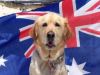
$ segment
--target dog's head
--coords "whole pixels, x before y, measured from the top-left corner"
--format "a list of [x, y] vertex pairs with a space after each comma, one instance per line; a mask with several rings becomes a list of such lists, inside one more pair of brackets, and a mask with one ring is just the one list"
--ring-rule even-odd
[[51, 55], [51, 57], [54, 51], [55, 54], [55, 56], [58, 51], [59, 51], [60, 47], [64, 47], [66, 40], [70, 37], [71, 33], [70, 26], [69, 28], [68, 21], [64, 18], [55, 13], [49, 13], [45, 15], [38, 18], [34, 24], [33, 28], [32, 28], [30, 33], [33, 39], [35, 39], [36, 46], [37, 44], [40, 48], [41, 46], [42, 51], [40, 50], [39, 52], [40, 54], [43, 53], [46, 55], [50, 54], [50, 50], [52, 52]]

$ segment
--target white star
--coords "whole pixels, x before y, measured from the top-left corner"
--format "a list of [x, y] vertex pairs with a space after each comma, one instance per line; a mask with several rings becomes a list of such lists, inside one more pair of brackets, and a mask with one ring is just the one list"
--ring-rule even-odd
[[84, 66], [85, 66], [86, 62], [79, 65], [77, 64], [74, 58], [73, 57], [72, 65], [71, 66], [67, 65], [66, 66], [67, 70], [68, 68], [68, 75], [80, 75], [89, 74], [90, 72], [83, 70]]
[[0, 66], [5, 66], [5, 63], [7, 60], [3, 58], [3, 54], [0, 58]]

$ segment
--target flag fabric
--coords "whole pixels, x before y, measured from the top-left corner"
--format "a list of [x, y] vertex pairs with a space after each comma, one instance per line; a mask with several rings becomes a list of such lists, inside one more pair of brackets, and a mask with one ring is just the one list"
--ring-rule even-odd
[[1, 17], [0, 18], [0, 75], [29, 75], [29, 68], [31, 56], [35, 49], [35, 46], [33, 42], [32, 44], [32, 40], [28, 33], [34, 22], [38, 17], [43, 15], [49, 12], [54, 12], [58, 13], [62, 16], [68, 19], [68, 21], [73, 33], [73, 35], [66, 43], [66, 47], [64, 51], [65, 57], [65, 65], [68, 70], [68, 75], [100, 75], [100, 17], [100, 1], [98, 0], [64, 0], [63, 2], [51, 4], [41, 8], [38, 8], [38, 9], [26, 12], [21, 12], [12, 14], [7, 16]]

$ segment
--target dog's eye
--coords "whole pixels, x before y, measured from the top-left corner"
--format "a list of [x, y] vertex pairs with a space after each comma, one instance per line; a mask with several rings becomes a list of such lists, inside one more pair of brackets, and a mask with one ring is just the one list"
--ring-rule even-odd
[[60, 24], [59, 23], [55, 23], [56, 28], [57, 27], [60, 27]]
[[47, 23], [43, 23], [42, 27], [43, 25], [43, 27], [47, 27]]

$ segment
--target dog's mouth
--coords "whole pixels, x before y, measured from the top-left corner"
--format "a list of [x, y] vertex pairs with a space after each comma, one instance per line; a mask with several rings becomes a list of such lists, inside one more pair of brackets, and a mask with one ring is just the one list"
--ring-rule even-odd
[[49, 48], [51, 48], [55, 47], [55, 45], [52, 41], [50, 41], [45, 45]]

